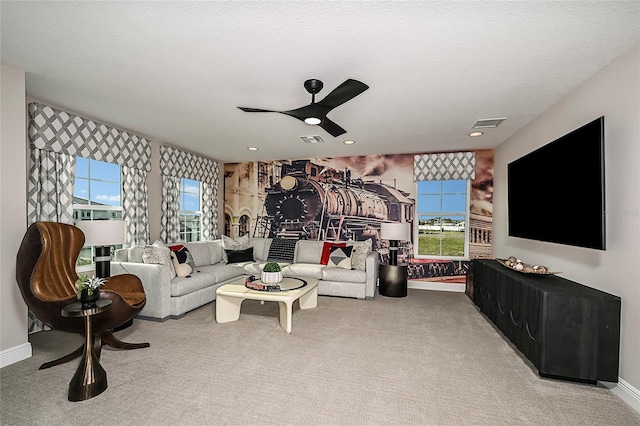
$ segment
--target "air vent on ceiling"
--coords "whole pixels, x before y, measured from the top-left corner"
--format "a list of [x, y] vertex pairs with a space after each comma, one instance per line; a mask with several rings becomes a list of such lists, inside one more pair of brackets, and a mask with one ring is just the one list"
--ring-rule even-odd
[[506, 118], [494, 118], [492, 119], [480, 119], [476, 121], [472, 128], [476, 129], [479, 128], [495, 128], [499, 126], [502, 122], [506, 120]]
[[303, 136], [300, 138], [307, 143], [313, 143], [313, 144], [325, 142], [324, 141], [320, 136], [313, 135], [315, 136]]

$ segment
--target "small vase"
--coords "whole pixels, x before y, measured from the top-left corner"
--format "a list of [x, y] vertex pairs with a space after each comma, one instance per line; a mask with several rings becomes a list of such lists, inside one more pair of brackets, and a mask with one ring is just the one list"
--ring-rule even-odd
[[96, 307], [96, 302], [100, 297], [100, 292], [97, 287], [90, 296], [88, 293], [88, 289], [83, 289], [80, 296], [80, 301], [83, 309], [90, 309]]
[[262, 272], [261, 277], [261, 281], [265, 284], [276, 284], [282, 281], [283, 277], [281, 270], [280, 272]]

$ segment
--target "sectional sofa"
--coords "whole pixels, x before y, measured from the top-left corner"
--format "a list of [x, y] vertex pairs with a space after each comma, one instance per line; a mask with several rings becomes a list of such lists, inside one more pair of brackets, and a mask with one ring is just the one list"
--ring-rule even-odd
[[[193, 260], [194, 270], [186, 277], [177, 277], [171, 264], [146, 255], [150, 246], [140, 246], [117, 250], [111, 265], [111, 274], [116, 275], [128, 273], [136, 275], [141, 279], [146, 295], [146, 305], [137, 317], [162, 321], [169, 319], [178, 319], [190, 311], [215, 300], [217, 288], [242, 276], [254, 275], [259, 277], [263, 267], [269, 257], [270, 248], [273, 238], [250, 238], [248, 242], [253, 251], [251, 260], [233, 263], [229, 263], [222, 240], [177, 243], [187, 248]], [[292, 263], [280, 262], [284, 277], [312, 277], [319, 280], [318, 295], [347, 297], [361, 299], [374, 298], [378, 277], [379, 257], [377, 252], [364, 253], [361, 269], [348, 269], [320, 264], [325, 244], [321, 241], [298, 240], [295, 244], [295, 251]]]

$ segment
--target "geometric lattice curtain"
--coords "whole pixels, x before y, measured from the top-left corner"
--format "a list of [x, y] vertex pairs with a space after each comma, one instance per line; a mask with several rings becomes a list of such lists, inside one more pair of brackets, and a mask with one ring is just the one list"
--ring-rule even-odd
[[201, 218], [202, 240], [211, 240], [218, 237], [218, 201], [219, 165], [216, 161], [169, 146], [160, 146], [160, 171], [163, 178], [163, 215], [161, 231], [161, 241], [166, 242], [172, 242], [179, 241], [179, 202], [178, 198], [180, 181], [183, 178], [194, 180], [201, 182]]
[[121, 166], [121, 174], [122, 186], [121, 190], [122, 198], [122, 217], [125, 223], [126, 230], [125, 247], [130, 247], [149, 244], [148, 204], [147, 191], [147, 171], [125, 166]]
[[414, 181], [449, 180], [471, 180], [475, 179], [475, 152], [455, 152], [453, 153], [442, 153], [414, 155]]
[[31, 149], [31, 164], [28, 185], [27, 216], [28, 225], [40, 221], [50, 221], [73, 224], [73, 211], [72, 207], [75, 164], [75, 156], [38, 149]]

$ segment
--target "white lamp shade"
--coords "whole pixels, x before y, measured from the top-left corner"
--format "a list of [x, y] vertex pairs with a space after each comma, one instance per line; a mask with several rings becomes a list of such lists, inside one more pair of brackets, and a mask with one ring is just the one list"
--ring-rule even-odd
[[404, 223], [395, 222], [391, 223], [381, 223], [381, 231], [380, 235], [382, 239], [391, 240], [396, 240], [400, 241], [409, 240], [409, 223]]
[[125, 242], [124, 229], [125, 229], [123, 220], [95, 220], [93, 221], [77, 221], [75, 224], [76, 227], [82, 230], [85, 236], [85, 246], [107, 246], [121, 244]]

